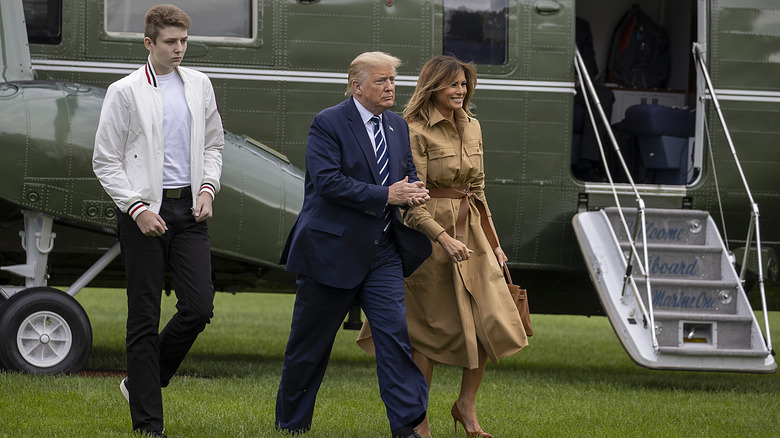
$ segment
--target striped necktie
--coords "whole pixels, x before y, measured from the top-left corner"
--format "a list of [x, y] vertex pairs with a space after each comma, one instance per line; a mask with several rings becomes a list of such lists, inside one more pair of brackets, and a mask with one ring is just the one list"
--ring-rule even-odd
[[386, 144], [383, 137], [379, 124], [380, 120], [378, 116], [373, 116], [371, 119], [374, 125], [374, 138], [375, 150], [379, 171], [380, 179], [382, 185], [387, 185], [389, 175], [388, 172], [388, 161]]
[[[380, 180], [382, 185], [388, 186], [389, 173], [388, 164], [388, 157], [386, 143], [384, 139], [379, 125], [380, 121], [379, 116], [373, 116], [371, 120], [374, 126], [374, 140], [375, 150], [379, 172]], [[389, 205], [386, 205], [383, 215], [385, 221], [384, 232], [388, 230], [390, 223], [390, 210]]]

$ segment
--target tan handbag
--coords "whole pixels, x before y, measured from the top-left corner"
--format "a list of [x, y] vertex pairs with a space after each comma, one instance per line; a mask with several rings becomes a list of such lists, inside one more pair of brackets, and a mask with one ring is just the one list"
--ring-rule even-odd
[[510, 294], [519, 314], [527, 336], [529, 337], [533, 335], [533, 329], [531, 325], [527, 291], [512, 283], [512, 281], [510, 273], [506, 263], [503, 265], [504, 273], [508, 288]]

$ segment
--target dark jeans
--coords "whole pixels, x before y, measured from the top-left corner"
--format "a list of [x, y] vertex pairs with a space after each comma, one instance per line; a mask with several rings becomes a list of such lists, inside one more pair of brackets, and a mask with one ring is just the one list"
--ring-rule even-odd
[[[200, 332], [205, 328], [213, 314], [214, 289], [211, 278], [210, 244], [206, 222], [197, 223], [191, 212], [192, 201], [188, 195], [178, 199], [164, 199], [160, 214], [169, 229], [161, 237], [145, 237], [131, 217], [123, 213], [119, 214], [117, 231], [127, 276], [128, 311], [126, 344], [128, 383], [133, 430], [163, 431], [163, 413], [161, 388], [167, 386]], [[166, 268], [170, 269], [177, 301], [175, 314], [159, 334], [160, 306]]]

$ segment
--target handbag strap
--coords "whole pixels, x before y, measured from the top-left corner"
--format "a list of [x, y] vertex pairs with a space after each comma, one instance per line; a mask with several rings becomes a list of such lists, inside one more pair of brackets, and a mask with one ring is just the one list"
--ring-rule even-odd
[[504, 262], [503, 267], [504, 275], [507, 281], [507, 284], [513, 284], [511, 277], [511, 275], [506, 262], [505, 264]]

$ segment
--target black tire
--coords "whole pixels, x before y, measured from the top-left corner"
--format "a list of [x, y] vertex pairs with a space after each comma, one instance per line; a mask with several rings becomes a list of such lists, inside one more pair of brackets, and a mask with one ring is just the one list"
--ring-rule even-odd
[[[0, 304], [0, 363], [5, 369], [36, 374], [76, 373], [83, 368], [91, 351], [92, 341], [92, 329], [86, 313], [79, 303], [72, 297], [61, 291], [44, 287], [38, 287], [19, 292]], [[20, 352], [19, 342], [23, 346]]]
[[[3, 308], [2, 304], [7, 300], [5, 296], [4, 295], [0, 293], [0, 319], [2, 318], [3, 312]], [[0, 370], [7, 370], [7, 368], [3, 365], [2, 360], [0, 360]], [[0, 334], [2, 334], [1, 331]]]

